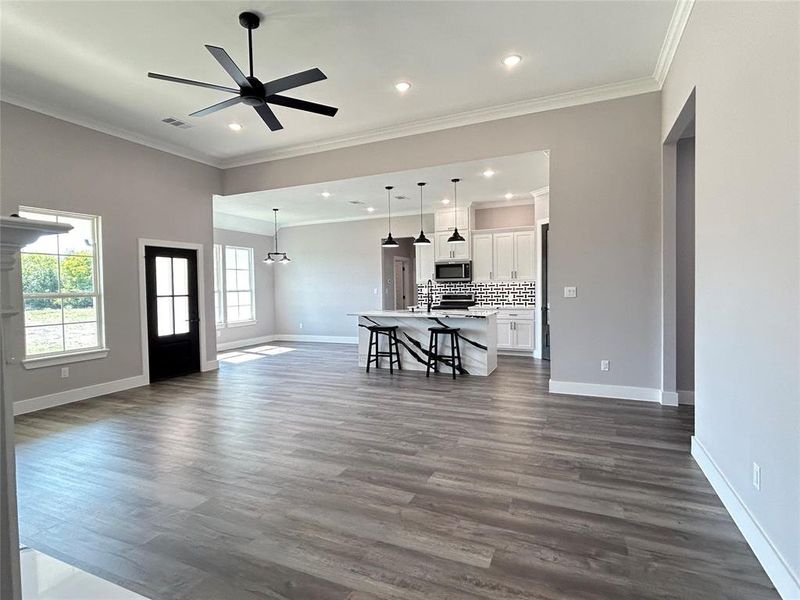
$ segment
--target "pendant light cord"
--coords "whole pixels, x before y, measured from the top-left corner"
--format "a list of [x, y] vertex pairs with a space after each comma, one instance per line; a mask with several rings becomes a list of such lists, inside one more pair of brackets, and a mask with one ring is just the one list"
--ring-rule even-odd
[[419, 188], [420, 192], [420, 221], [421, 233], [423, 230], [423, 186], [426, 184], [421, 182], [422, 183], [418, 183]]
[[277, 255], [278, 251], [278, 243], [277, 222], [277, 209], [273, 209], [274, 213], [274, 238], [275, 252]]
[[386, 186], [387, 193], [388, 209], [388, 225], [389, 233], [391, 236], [391, 191], [393, 188], [393, 186]]

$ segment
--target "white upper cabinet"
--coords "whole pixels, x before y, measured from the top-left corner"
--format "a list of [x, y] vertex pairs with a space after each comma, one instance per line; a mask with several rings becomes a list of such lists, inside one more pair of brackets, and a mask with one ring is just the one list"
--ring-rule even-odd
[[[534, 257], [535, 247], [533, 230], [516, 231], [489, 233], [476, 233], [472, 235], [473, 281], [510, 281], [514, 280], [533, 281], [535, 277], [535, 262]], [[448, 254], [439, 261], [454, 258], [452, 254]]]
[[416, 260], [416, 279], [418, 284], [425, 284], [428, 279], [434, 279], [434, 244], [428, 245], [419, 245], [415, 246]]
[[445, 231], [435, 233], [434, 245], [435, 247], [435, 261], [462, 260], [469, 260], [471, 255], [470, 236], [468, 231], [460, 232], [467, 242], [452, 244], [447, 241], [453, 233]]
[[453, 231], [457, 222], [458, 231], [466, 236], [470, 229], [469, 207], [459, 207], [458, 209], [448, 208], [436, 210], [434, 214], [435, 226], [435, 231]]
[[473, 254], [472, 276], [474, 281], [490, 281], [493, 277], [493, 234], [489, 233], [487, 234], [476, 234], [472, 236]]
[[514, 233], [497, 233], [493, 235], [494, 262], [493, 277], [496, 280], [508, 280], [513, 279], [514, 269]]
[[533, 281], [535, 278], [535, 267], [534, 254], [535, 250], [534, 235], [534, 231], [520, 231], [513, 234], [514, 238], [513, 242], [514, 248], [514, 279], [519, 280], [528, 280]]

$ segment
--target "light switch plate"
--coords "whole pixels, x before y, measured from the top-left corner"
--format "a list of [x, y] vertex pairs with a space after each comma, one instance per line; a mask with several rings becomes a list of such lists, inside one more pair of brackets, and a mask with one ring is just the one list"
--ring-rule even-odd
[[564, 298], [576, 298], [577, 296], [577, 288], [574, 286], [565, 286], [563, 296], [564, 294]]

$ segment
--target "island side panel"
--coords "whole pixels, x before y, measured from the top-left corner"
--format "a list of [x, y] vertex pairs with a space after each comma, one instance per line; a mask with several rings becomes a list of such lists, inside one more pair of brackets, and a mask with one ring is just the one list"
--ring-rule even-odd
[[[428, 328], [434, 326], [456, 327], [460, 329], [459, 345], [461, 350], [462, 366], [466, 374], [482, 376], [489, 375], [496, 367], [496, 324], [495, 315], [486, 318], [450, 317], [431, 317], [359, 316], [359, 366], [366, 367], [370, 331], [366, 329], [371, 325], [398, 326], [398, 338], [402, 368], [408, 370], [425, 370], [428, 351], [429, 335]], [[440, 354], [450, 354], [449, 338], [440, 337]], [[388, 350], [388, 342], [385, 336], [381, 336], [381, 350]], [[382, 359], [381, 366], [388, 369], [388, 359]], [[449, 370], [448, 366], [440, 362], [440, 370]]]

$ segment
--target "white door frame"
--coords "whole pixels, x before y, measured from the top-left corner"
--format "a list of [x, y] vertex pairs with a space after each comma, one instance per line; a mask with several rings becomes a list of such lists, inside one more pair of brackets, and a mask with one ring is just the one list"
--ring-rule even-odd
[[535, 243], [536, 245], [536, 262], [535, 291], [537, 297], [534, 324], [534, 345], [533, 356], [538, 359], [542, 358], [543, 329], [542, 304], [543, 300], [542, 293], [542, 245], [541, 226], [544, 224], [550, 224], [549, 216], [541, 219], [536, 219]]
[[150, 382], [149, 369], [149, 350], [147, 312], [145, 256], [145, 247], [150, 246], [195, 250], [197, 254], [198, 311], [199, 320], [200, 370], [205, 371], [213, 370], [218, 368], [218, 360], [208, 360], [206, 343], [205, 320], [206, 316], [205, 303], [204, 258], [204, 244], [143, 238], [138, 238], [139, 276], [140, 316], [142, 369], [143, 376]]

